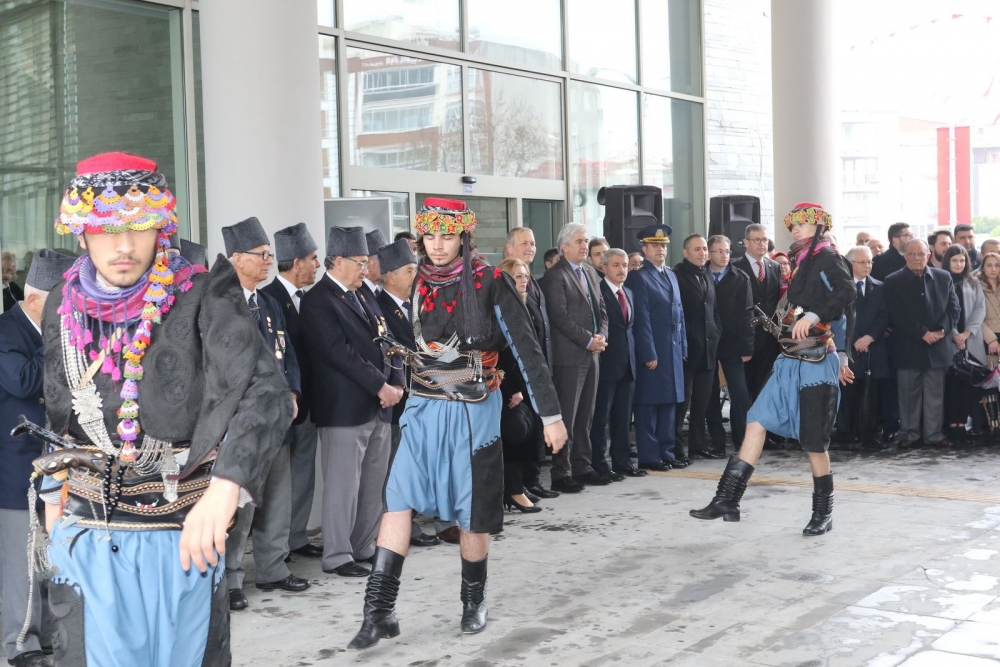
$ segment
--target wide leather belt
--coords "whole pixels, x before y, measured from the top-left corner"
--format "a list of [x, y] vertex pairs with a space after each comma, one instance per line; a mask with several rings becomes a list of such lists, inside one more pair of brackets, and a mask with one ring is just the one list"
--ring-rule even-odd
[[782, 350], [782, 355], [786, 357], [814, 363], [824, 360], [828, 352], [828, 341], [833, 337], [829, 330], [819, 330], [814, 327], [806, 338], [801, 340], [794, 340], [791, 336], [791, 329], [784, 329], [778, 340]]
[[[107, 525], [112, 530], [181, 530], [188, 511], [202, 496], [209, 485], [212, 465], [206, 463], [178, 484], [178, 498], [172, 502], [167, 502], [164, 497], [164, 486], [162, 477], [158, 474], [125, 478], [119, 501]], [[63, 507], [63, 517], [76, 516], [78, 525], [103, 528], [105, 525], [102, 502], [104, 476], [82, 469], [75, 469], [71, 475], [67, 487], [68, 494]]]
[[450, 362], [424, 355], [416, 355], [411, 367], [412, 372], [411, 394], [428, 398], [469, 402], [481, 402], [489, 395], [489, 381], [496, 372], [496, 368], [483, 368], [481, 372], [475, 367], [468, 354], [463, 353]]

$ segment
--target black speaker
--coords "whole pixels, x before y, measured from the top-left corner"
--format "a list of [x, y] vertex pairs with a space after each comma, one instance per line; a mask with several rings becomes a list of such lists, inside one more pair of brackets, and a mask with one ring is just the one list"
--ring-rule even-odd
[[640, 250], [637, 233], [649, 225], [663, 223], [663, 202], [662, 191], [657, 186], [608, 186], [600, 189], [597, 196], [598, 203], [605, 206], [604, 235], [611, 247], [620, 248], [630, 253]]
[[709, 231], [710, 235], [725, 235], [730, 239], [732, 252], [731, 260], [745, 255], [745, 249], [744, 240], [746, 227], [751, 224], [759, 224], [761, 215], [760, 198], [750, 195], [724, 195], [710, 198], [710, 220]]

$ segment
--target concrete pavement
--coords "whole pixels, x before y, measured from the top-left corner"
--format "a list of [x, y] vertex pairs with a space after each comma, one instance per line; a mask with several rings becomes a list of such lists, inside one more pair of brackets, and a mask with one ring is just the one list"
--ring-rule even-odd
[[314, 583], [304, 594], [261, 593], [252, 587], [252, 570], [246, 583], [250, 610], [232, 616], [234, 665], [265, 667], [348, 664], [422, 667], [514, 665], [667, 665], [693, 667], [771, 666], [804, 667], [975, 667], [1000, 666], [1000, 449], [950, 452], [924, 450], [866, 455], [834, 453], [836, 482], [868, 491], [837, 490], [833, 533], [814, 539], [800, 535], [811, 510], [811, 482], [804, 453], [766, 452], [755, 477], [771, 483], [747, 489], [742, 523], [704, 522], [687, 517], [687, 510], [707, 504], [725, 461], [699, 461], [686, 470], [627, 481], [544, 502], [545, 511], [535, 515], [507, 514], [504, 532], [492, 541], [488, 595], [491, 623], [482, 635], [464, 637], [459, 632], [459, 560], [457, 546], [414, 549], [406, 562], [397, 611], [403, 634], [360, 654], [343, 650], [360, 624], [364, 582], [322, 574], [318, 562], [296, 558], [291, 570]]

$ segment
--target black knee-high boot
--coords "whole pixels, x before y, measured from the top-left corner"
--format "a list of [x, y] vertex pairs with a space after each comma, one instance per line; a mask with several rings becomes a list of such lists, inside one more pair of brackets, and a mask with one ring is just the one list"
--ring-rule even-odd
[[463, 610], [461, 622], [461, 629], [464, 634], [475, 634], [481, 632], [487, 625], [488, 611], [485, 601], [485, 594], [487, 578], [487, 556], [479, 561], [469, 561], [462, 558], [462, 573], [461, 598], [463, 605]]
[[394, 613], [396, 600], [400, 584], [400, 578], [403, 562], [405, 557], [388, 549], [377, 547], [374, 557], [373, 567], [366, 588], [364, 603], [364, 618], [362, 627], [348, 646], [349, 649], [363, 649], [373, 645], [383, 638], [392, 638], [398, 636], [400, 632], [398, 623]]
[[803, 535], [812, 536], [822, 535], [832, 530], [832, 516], [834, 496], [833, 477], [832, 473], [821, 477], [814, 477], [813, 510], [811, 519], [803, 531]]
[[735, 456], [731, 456], [724, 472], [720, 479], [715, 497], [705, 508], [698, 510], [692, 510], [688, 513], [695, 518], [707, 520], [722, 518], [727, 522], [740, 522], [740, 501], [745, 491], [748, 481], [754, 470], [754, 467]]

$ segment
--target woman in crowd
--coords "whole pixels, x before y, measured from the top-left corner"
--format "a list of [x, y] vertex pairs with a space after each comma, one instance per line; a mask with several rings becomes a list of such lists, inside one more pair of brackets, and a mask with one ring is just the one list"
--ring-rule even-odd
[[[513, 353], [509, 348], [501, 351], [498, 367], [505, 373], [500, 387], [504, 402], [501, 414], [501, 432], [504, 466], [504, 504], [506, 508], [526, 513], [534, 513], [542, 510], [526, 496], [523, 478], [523, 468], [540, 449], [537, 440], [541, 434], [541, 422], [530, 406], [530, 402], [524, 401], [527, 391], [521, 370]], [[526, 299], [530, 273], [527, 263], [515, 258], [507, 258], [497, 266], [514, 279], [516, 289], [522, 299]]]
[[982, 337], [985, 345], [988, 365], [995, 366], [1000, 360], [1000, 306], [1000, 253], [990, 252], [983, 255], [980, 269], [977, 274], [984, 295], [985, 305], [985, 318], [981, 331]]
[[[954, 353], [965, 349], [978, 362], [985, 363], [986, 353], [982, 329], [986, 313], [985, 299], [981, 283], [971, 276], [971, 264], [968, 253], [964, 247], [956, 244], [947, 249], [942, 260], [942, 265], [951, 275], [959, 301], [961, 310], [956, 334], [951, 337], [950, 342]], [[979, 396], [978, 390], [967, 382], [948, 374], [946, 378], [945, 395], [945, 420], [949, 438], [959, 442], [968, 442], [969, 438], [966, 428], [966, 423]]]
[[780, 267], [780, 280], [781, 284], [780, 293], [780, 297], [784, 297], [788, 287], [791, 277], [791, 265], [788, 255], [783, 252], [779, 251], [771, 254], [770, 257], [778, 263]]

